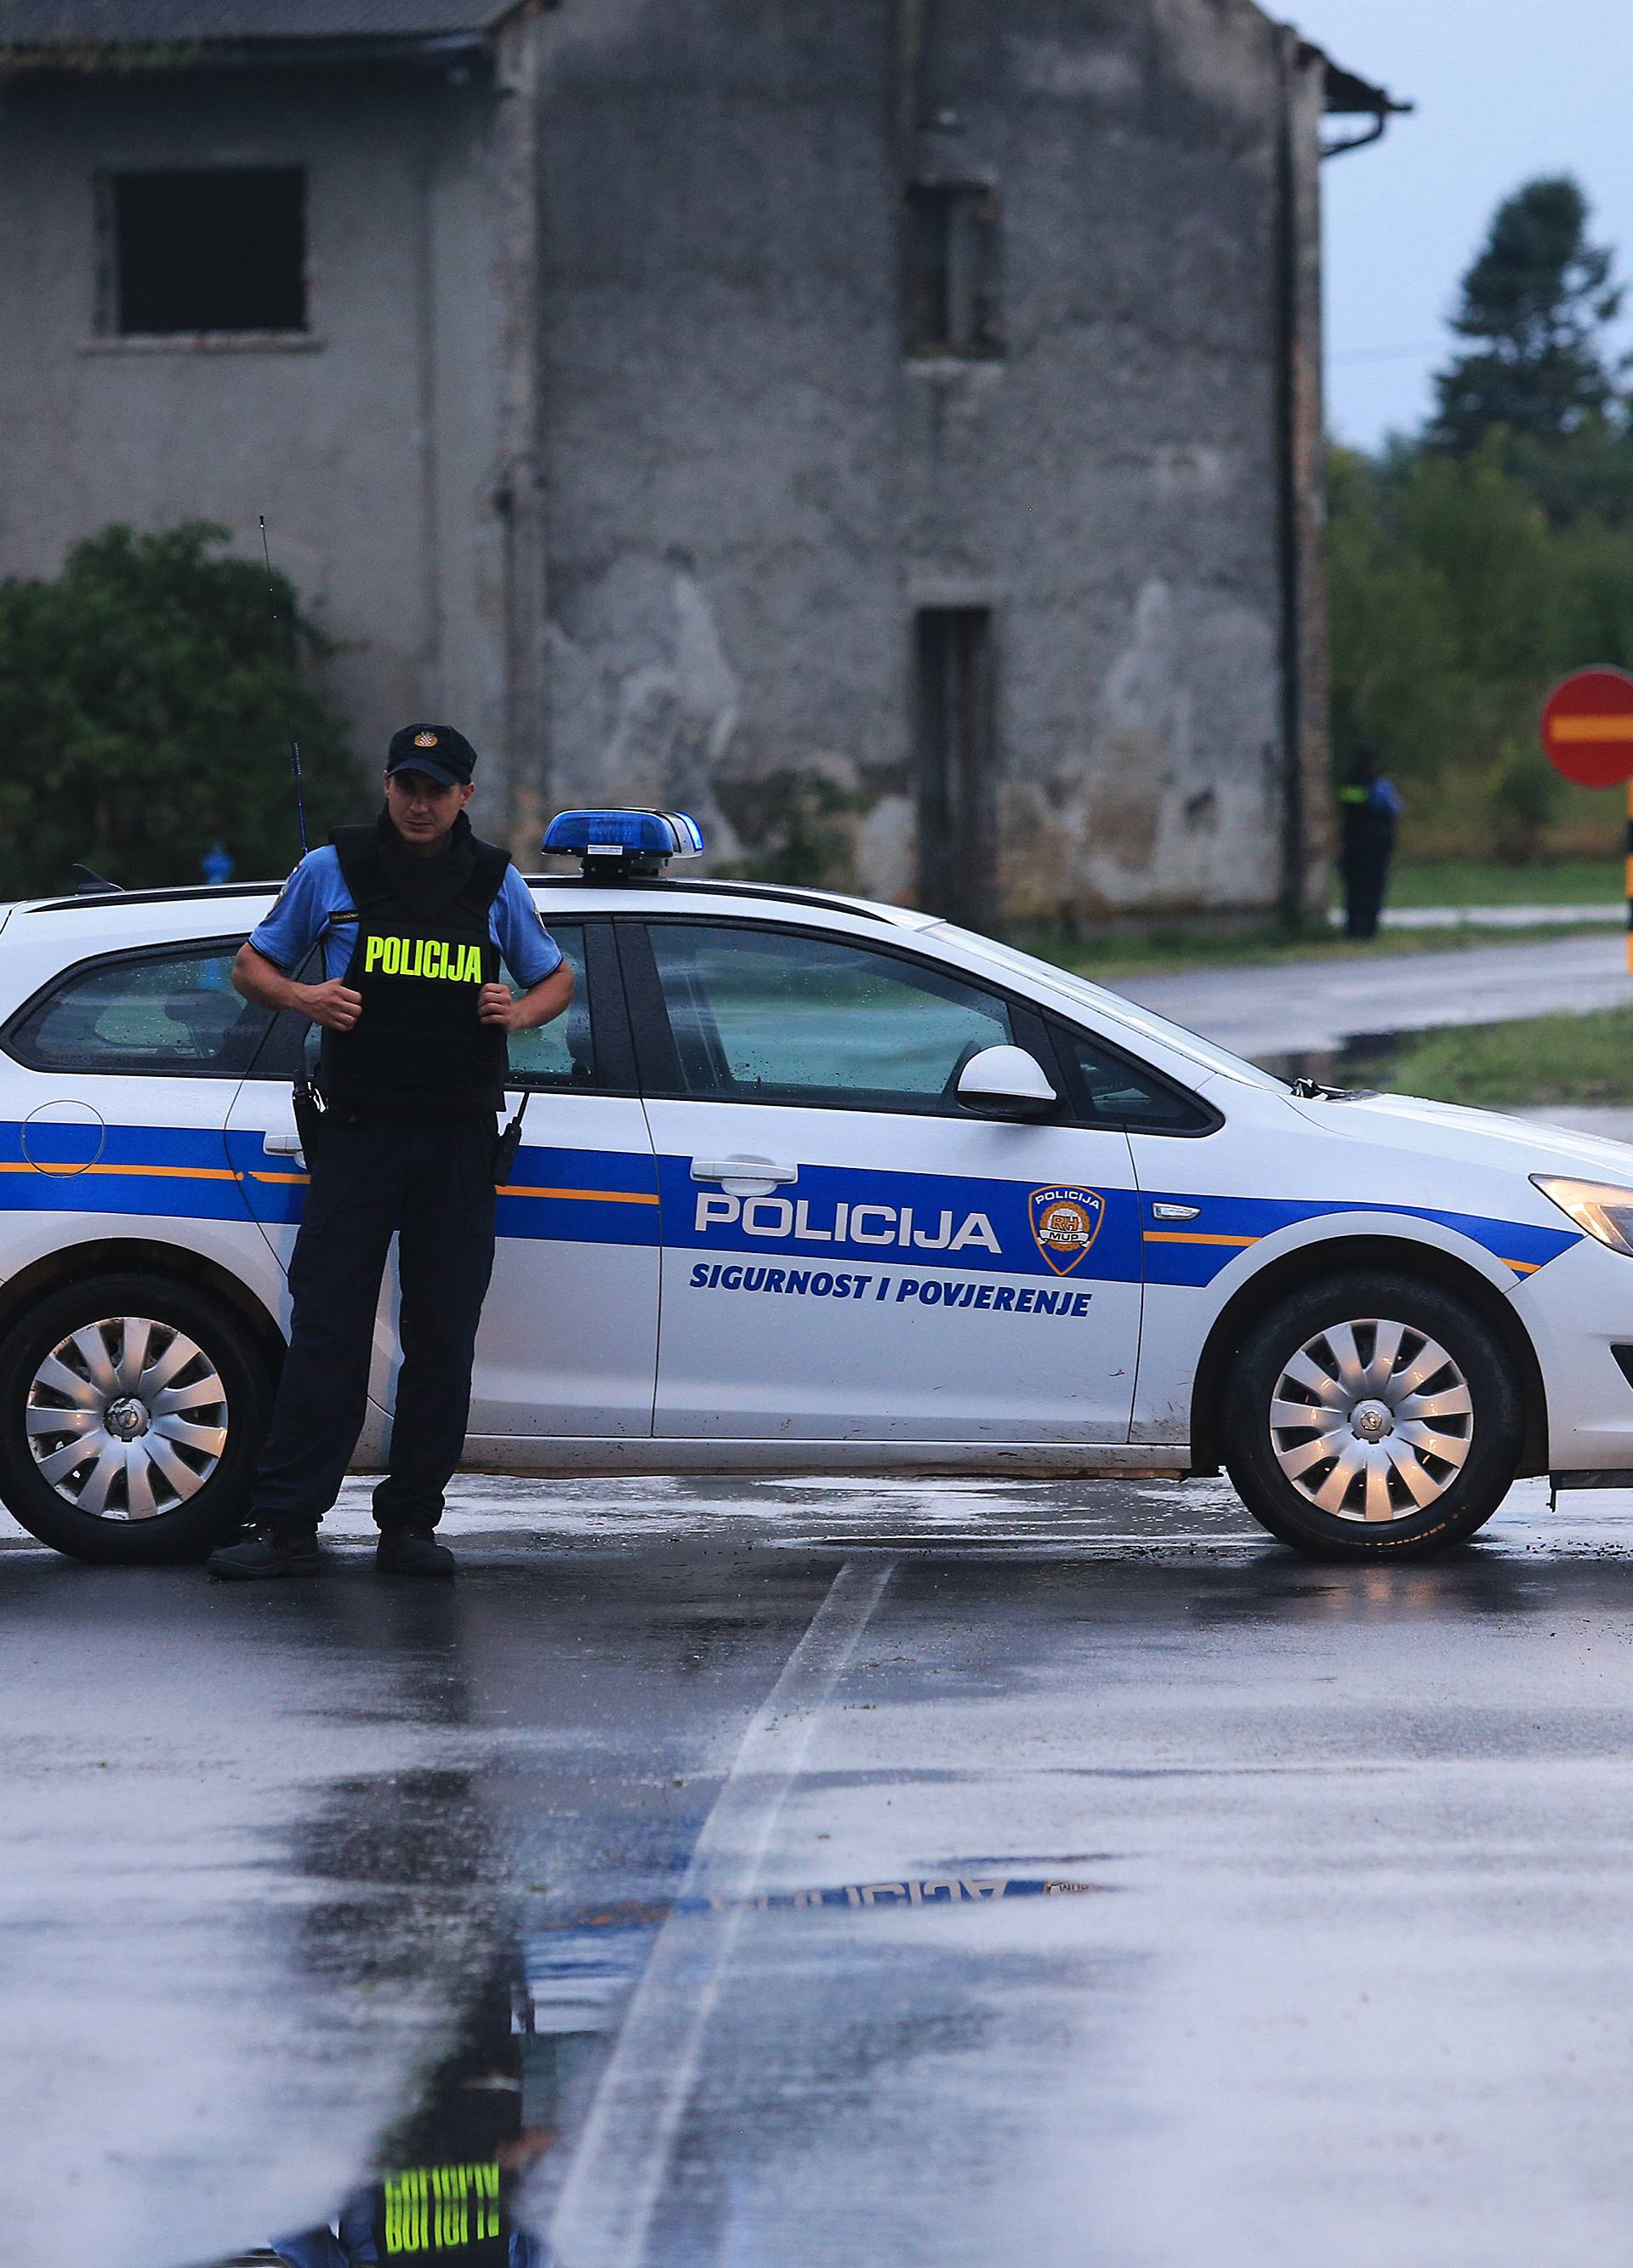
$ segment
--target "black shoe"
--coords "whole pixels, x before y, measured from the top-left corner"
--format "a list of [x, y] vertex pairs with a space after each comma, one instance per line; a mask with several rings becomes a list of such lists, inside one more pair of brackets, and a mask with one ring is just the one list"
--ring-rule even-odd
[[456, 1565], [453, 1553], [445, 1546], [437, 1543], [429, 1529], [384, 1530], [378, 1543], [375, 1565], [377, 1572], [440, 1578], [453, 1576]]
[[206, 1564], [209, 1575], [217, 1580], [244, 1581], [280, 1577], [316, 1575], [321, 1569], [322, 1561], [314, 1533], [308, 1531], [285, 1531], [261, 1525], [236, 1543], [218, 1548], [209, 1555]]

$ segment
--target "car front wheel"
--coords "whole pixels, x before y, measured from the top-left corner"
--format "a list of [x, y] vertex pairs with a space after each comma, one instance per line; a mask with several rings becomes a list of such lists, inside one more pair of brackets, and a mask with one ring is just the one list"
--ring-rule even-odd
[[1304, 1287], [1276, 1303], [1249, 1332], [1227, 1382], [1225, 1464], [1247, 1509], [1275, 1536], [1301, 1550], [1325, 1557], [1422, 1557], [1467, 1540], [1491, 1517], [1513, 1482], [1523, 1441], [1525, 1410], [1512, 1360], [1475, 1305], [1410, 1276], [1355, 1272]]
[[228, 1305], [203, 1289], [163, 1278], [131, 1274], [86, 1279], [48, 1294], [10, 1329], [0, 1347], [0, 1501], [38, 1539], [70, 1556], [102, 1563], [152, 1564], [195, 1555], [243, 1518], [255, 1457], [268, 1419], [271, 1382], [264, 1357], [246, 1322]]

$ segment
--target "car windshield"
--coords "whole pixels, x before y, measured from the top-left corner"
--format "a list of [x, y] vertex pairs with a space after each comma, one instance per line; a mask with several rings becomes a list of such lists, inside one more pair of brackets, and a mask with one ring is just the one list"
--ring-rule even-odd
[[1276, 1093], [1289, 1093], [1287, 1082], [1181, 1026], [1052, 962], [945, 922], [922, 934], [944, 936], [997, 966], [1042, 983], [1116, 1023], [1122, 1030], [1169, 1048], [1210, 1071]]

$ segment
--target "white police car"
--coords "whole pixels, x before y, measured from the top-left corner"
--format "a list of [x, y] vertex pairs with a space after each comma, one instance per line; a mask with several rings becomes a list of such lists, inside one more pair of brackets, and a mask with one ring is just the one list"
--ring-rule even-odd
[[[487, 1471], [1175, 1475], [1226, 1468], [1255, 1518], [1289, 1543], [1348, 1554], [1426, 1552], [1472, 1535], [1519, 1474], [1551, 1470], [1561, 1486], [1633, 1482], [1633, 1150], [1403, 1098], [1344, 1097], [1287, 1084], [1051, 965], [912, 911], [808, 890], [661, 878], [664, 857], [695, 847], [678, 818], [579, 813], [554, 823], [548, 847], [582, 853], [585, 874], [536, 879], [533, 895], [579, 980], [569, 1017], [512, 1042], [513, 1082], [533, 1094], [519, 1162], [499, 1202], [499, 1254], [479, 1346], [467, 1462]], [[233, 953], [275, 896], [271, 885], [99, 895], [14, 905], [0, 913], [0, 1499], [40, 1538], [85, 1558], [152, 1561], [196, 1551], [239, 1516], [280, 1352], [286, 1264], [305, 1185], [290, 1095], [303, 1032], [242, 1002], [227, 980]], [[387, 1285], [360, 1464], [378, 1462], [392, 1412], [394, 1357]]]

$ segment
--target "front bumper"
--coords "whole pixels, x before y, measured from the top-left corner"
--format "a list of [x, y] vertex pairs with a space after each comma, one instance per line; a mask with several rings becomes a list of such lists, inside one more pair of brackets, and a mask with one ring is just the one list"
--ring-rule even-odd
[[1633, 1344], [1633, 1260], [1586, 1237], [1518, 1285], [1510, 1296], [1537, 1353], [1547, 1403], [1548, 1465], [1556, 1486], [1633, 1486], [1633, 1388], [1612, 1349]]

